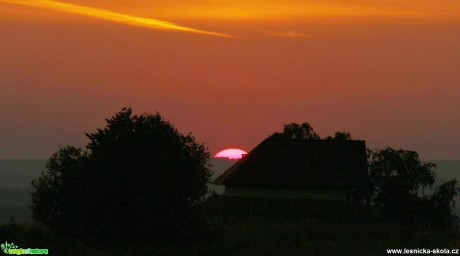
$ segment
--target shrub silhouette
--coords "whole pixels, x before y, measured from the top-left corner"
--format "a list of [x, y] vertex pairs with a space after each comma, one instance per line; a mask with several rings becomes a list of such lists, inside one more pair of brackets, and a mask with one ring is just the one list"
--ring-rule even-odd
[[154, 238], [168, 240], [186, 238], [194, 233], [199, 227], [199, 221], [196, 209], [207, 189], [206, 185], [211, 177], [208, 162], [210, 155], [205, 149], [203, 144], [197, 144], [192, 134], [184, 135], [180, 134], [177, 129], [158, 114], [133, 115], [131, 109], [125, 108], [110, 119], [106, 119], [107, 127], [85, 135], [91, 140], [84, 149], [71, 146], [65, 146], [51, 156], [41, 177], [33, 181], [32, 205], [33, 219], [46, 225], [57, 234], [111, 243], [135, 241]]

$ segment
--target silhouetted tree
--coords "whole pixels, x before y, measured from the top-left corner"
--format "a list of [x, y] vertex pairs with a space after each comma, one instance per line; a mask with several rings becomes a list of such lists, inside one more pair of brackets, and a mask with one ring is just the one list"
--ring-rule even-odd
[[90, 141], [84, 150], [70, 146], [64, 147], [52, 155], [42, 176], [33, 182], [32, 208], [34, 220], [45, 224], [59, 234], [77, 236], [113, 242], [154, 238], [167, 239], [179, 239], [194, 235], [200, 225], [197, 210], [197, 206], [207, 191], [207, 184], [210, 178], [210, 171], [208, 163], [210, 155], [205, 149], [203, 144], [197, 144], [192, 134], [184, 135], [180, 134], [177, 129], [158, 114], [133, 115], [131, 109], [125, 108], [107, 121], [107, 126], [92, 133], [86, 134]]
[[334, 137], [329, 136], [325, 138], [328, 140], [352, 140], [352, 138], [351, 133], [350, 133], [346, 131], [339, 132], [339, 131], [335, 133]]
[[431, 163], [426, 163], [422, 164], [418, 157], [418, 152], [399, 149], [386, 148], [382, 150], [372, 150], [368, 151], [368, 155], [370, 175], [374, 190], [374, 203], [383, 209], [384, 213], [390, 217], [404, 223], [410, 223], [416, 220], [415, 216], [419, 199], [419, 192], [423, 194], [425, 189], [430, 187], [434, 184], [435, 178], [434, 169], [437, 167]]
[[454, 179], [441, 185], [436, 188], [433, 194], [430, 198], [434, 209], [433, 211], [432, 222], [435, 225], [439, 226], [443, 226], [447, 229], [454, 224], [454, 222], [459, 219], [454, 215], [452, 213], [455, 207], [455, 201], [454, 199], [458, 192], [456, 185], [457, 181]]
[[402, 223], [432, 225], [443, 227], [451, 226], [456, 218], [453, 214], [454, 203], [454, 197], [457, 193], [456, 184], [456, 180], [450, 181], [436, 188], [434, 192], [431, 196], [425, 194], [425, 190], [432, 187], [435, 181], [435, 173], [436, 165], [432, 163], [422, 163], [419, 159], [417, 152], [399, 149], [386, 148], [382, 150], [368, 150], [368, 157], [370, 176], [373, 187], [372, 195], [374, 204], [381, 208], [387, 216]]
[[300, 124], [292, 123], [286, 124], [284, 125], [284, 129], [282, 133], [276, 133], [272, 136], [279, 137], [285, 137], [293, 139], [308, 139], [315, 140], [320, 139], [320, 137], [315, 131], [314, 133], [313, 127], [308, 123], [307, 122]]
[[73, 212], [78, 208], [72, 199], [78, 200], [80, 198], [72, 198], [78, 191], [82, 187], [79, 180], [82, 176], [78, 174], [82, 169], [83, 158], [86, 158], [85, 152], [78, 148], [71, 146], [65, 146], [51, 156], [46, 165], [47, 170], [42, 172], [41, 177], [31, 182], [34, 189], [32, 196], [32, 205], [31, 207], [34, 219], [39, 222], [43, 223], [54, 229], [61, 227], [68, 227], [73, 225], [73, 219], [78, 213]]

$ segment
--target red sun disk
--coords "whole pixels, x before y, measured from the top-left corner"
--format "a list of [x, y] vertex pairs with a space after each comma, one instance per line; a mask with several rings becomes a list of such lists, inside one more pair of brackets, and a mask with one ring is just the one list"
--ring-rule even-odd
[[221, 151], [214, 155], [215, 158], [220, 158], [237, 159], [241, 159], [243, 156], [247, 154], [247, 152], [243, 150], [235, 148], [231, 148], [229, 149], [225, 149]]

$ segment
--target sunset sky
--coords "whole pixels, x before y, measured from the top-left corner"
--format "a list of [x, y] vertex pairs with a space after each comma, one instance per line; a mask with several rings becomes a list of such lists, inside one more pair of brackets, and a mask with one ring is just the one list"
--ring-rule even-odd
[[190, 132], [214, 154], [225, 148], [239, 148], [249, 151], [269, 135], [291, 122], [309, 122], [322, 138], [341, 130], [348, 130], [355, 138], [365, 140], [369, 148], [395, 147], [419, 151], [422, 160], [460, 159], [460, 2], [456, 0], [388, 0], [370, 1], [256, 0], [252, 1], [234, 0], [69, 0], [61, 1], [39, 0], [0, 0], [0, 159], [17, 158], [47, 158], [62, 145], [84, 145], [88, 142], [84, 134], [103, 127], [106, 119], [124, 107], [132, 107], [135, 113], [158, 112], [184, 133]]

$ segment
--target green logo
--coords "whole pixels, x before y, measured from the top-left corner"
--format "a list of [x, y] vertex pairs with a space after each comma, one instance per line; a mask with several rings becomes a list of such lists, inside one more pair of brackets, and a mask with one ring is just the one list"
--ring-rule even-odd
[[8, 254], [10, 249], [15, 249], [19, 247], [13, 243], [10, 243], [10, 244], [7, 242], [3, 243], [5, 244], [1, 244], [1, 248], [4, 253], [7, 254]]
[[48, 249], [32, 249], [30, 248], [26, 249], [18, 248], [18, 246], [13, 243], [12, 243], [4, 242], [6, 243], [2, 243], [1, 246], [2, 251], [6, 254], [13, 255], [29, 255], [46, 254], [47, 256], [48, 252]]

